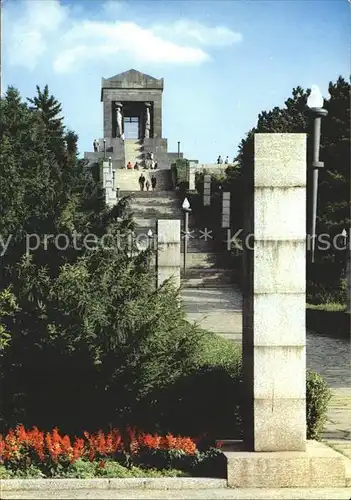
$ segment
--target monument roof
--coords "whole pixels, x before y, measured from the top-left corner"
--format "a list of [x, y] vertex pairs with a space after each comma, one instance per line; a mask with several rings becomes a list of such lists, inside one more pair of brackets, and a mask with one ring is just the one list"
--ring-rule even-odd
[[101, 89], [103, 94], [103, 89], [158, 89], [162, 91], [163, 89], [164, 82], [163, 78], [157, 79], [151, 76], [138, 71], [134, 69], [129, 70], [121, 73], [106, 79], [102, 77], [102, 82]]

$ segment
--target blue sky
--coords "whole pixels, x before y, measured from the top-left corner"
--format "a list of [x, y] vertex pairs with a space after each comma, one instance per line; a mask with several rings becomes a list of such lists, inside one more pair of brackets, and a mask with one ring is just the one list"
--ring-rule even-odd
[[176, 151], [178, 140], [186, 157], [205, 163], [214, 162], [218, 154], [234, 156], [241, 138], [256, 124], [258, 113], [283, 104], [294, 86], [309, 87], [316, 83], [326, 97], [328, 82], [342, 75], [348, 79], [350, 72], [348, 47], [351, 4], [348, 0], [216, 0], [212, 1], [190, 0], [104, 1], [86, 0], [3, 0], [3, 92], [9, 84], [16, 86], [24, 97], [34, 96], [36, 84], [42, 87], [47, 83], [51, 92], [62, 102], [66, 125], [79, 134], [79, 148], [81, 153], [92, 150], [93, 137], [102, 137], [102, 104], [100, 100], [101, 77], [107, 78], [132, 68], [165, 80], [163, 99], [163, 136], [168, 139], [169, 151]]

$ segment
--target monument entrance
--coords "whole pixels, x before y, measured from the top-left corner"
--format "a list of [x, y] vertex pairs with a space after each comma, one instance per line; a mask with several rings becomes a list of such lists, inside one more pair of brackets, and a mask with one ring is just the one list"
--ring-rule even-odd
[[138, 117], [124, 117], [123, 124], [123, 132], [126, 140], [127, 139], [140, 139], [140, 118]]

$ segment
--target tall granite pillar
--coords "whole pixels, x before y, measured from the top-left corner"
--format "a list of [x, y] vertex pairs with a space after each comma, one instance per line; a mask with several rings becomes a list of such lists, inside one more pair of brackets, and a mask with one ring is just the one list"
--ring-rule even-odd
[[223, 192], [222, 197], [222, 228], [229, 228], [230, 226], [230, 192]]
[[203, 205], [206, 206], [210, 206], [211, 192], [211, 175], [206, 174], [205, 176], [204, 174], [204, 182], [203, 201]]
[[157, 220], [157, 254], [156, 258], [157, 280], [157, 286], [160, 287], [164, 281], [172, 277], [176, 287], [180, 287], [180, 251], [181, 253], [180, 239], [181, 229], [180, 220]]
[[114, 190], [113, 181], [113, 172], [111, 163], [108, 161], [104, 161], [102, 165], [102, 186], [105, 191], [105, 198], [106, 204], [110, 204], [115, 202], [116, 195]]
[[347, 242], [347, 260], [346, 275], [347, 295], [347, 313], [351, 315], [351, 246], [350, 237], [350, 233], [349, 231], [349, 236]]
[[195, 169], [189, 165], [187, 168], [187, 176], [189, 185], [188, 189], [190, 190], [188, 191], [195, 191]]
[[244, 444], [247, 451], [304, 451], [306, 446], [306, 422], [305, 285], [306, 171], [306, 134], [255, 134], [255, 149], [254, 170], [248, 173], [247, 184], [245, 243], [245, 264], [243, 326], [243, 358], [246, 405], [244, 417]]

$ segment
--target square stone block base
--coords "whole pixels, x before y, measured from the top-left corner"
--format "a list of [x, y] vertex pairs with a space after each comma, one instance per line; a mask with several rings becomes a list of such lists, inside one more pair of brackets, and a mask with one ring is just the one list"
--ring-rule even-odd
[[228, 486], [234, 488], [313, 488], [336, 487], [346, 487], [349, 483], [347, 476], [349, 469], [349, 459], [322, 443], [315, 441], [307, 441], [306, 452], [288, 452], [284, 451], [270, 452], [250, 452], [244, 451], [242, 442], [228, 442], [224, 441], [221, 448], [227, 459], [227, 478]]

